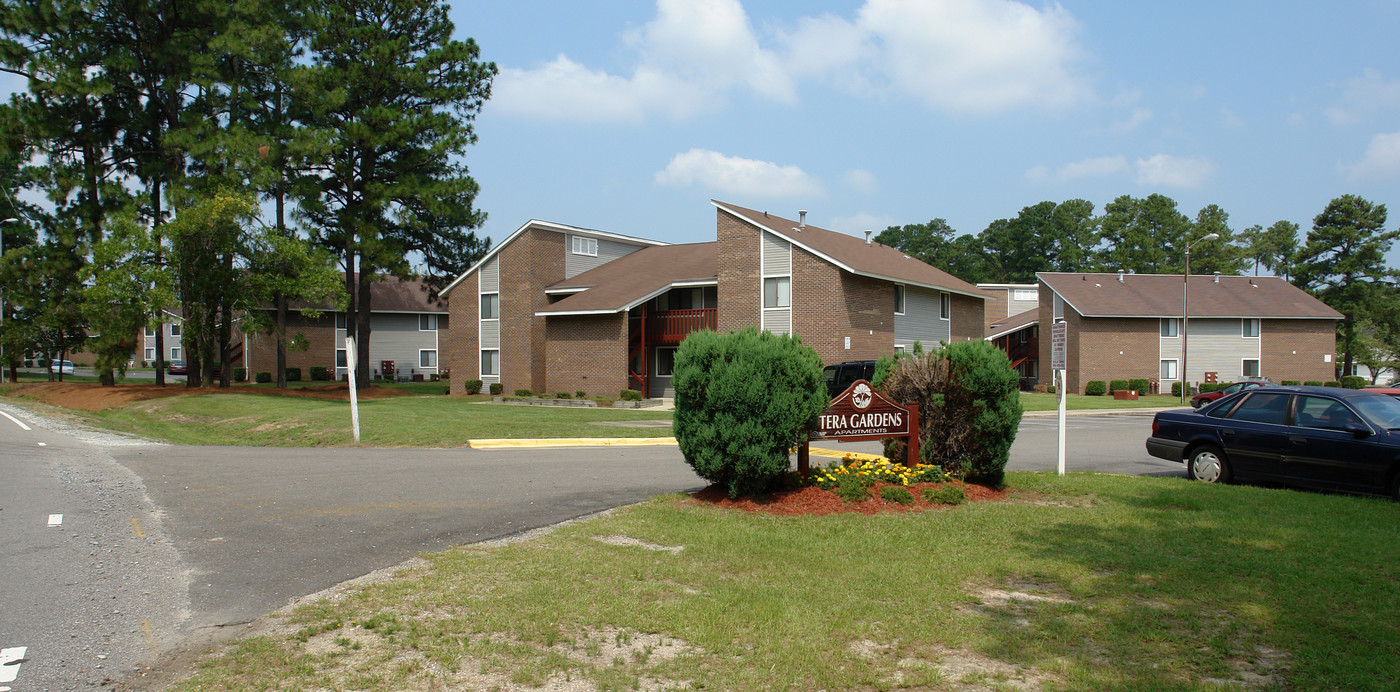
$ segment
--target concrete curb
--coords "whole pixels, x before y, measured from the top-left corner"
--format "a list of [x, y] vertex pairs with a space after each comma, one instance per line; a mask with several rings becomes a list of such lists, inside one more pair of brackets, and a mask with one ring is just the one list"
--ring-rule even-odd
[[565, 438], [543, 439], [490, 439], [468, 440], [469, 448], [478, 449], [542, 448], [561, 447], [592, 447], [615, 446], [619, 447], [640, 446], [673, 446], [678, 444], [674, 437], [657, 437], [653, 438]]

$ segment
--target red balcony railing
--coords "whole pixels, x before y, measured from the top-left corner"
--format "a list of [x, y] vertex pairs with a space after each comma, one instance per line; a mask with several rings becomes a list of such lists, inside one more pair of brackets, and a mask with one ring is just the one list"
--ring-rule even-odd
[[691, 332], [703, 329], [717, 329], [716, 309], [683, 309], [681, 310], [658, 311], [647, 314], [647, 341], [652, 344], [678, 344]]

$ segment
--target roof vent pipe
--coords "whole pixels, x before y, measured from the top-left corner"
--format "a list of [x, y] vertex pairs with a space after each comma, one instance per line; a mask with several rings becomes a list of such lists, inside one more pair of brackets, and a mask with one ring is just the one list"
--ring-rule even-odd
[[1216, 271], [1215, 273], [1214, 271], [1214, 283], [1219, 284], [1220, 280], [1221, 272]]
[[1118, 275], [1118, 283], [1125, 283], [1124, 277], [1125, 271], [1120, 269], [1117, 273]]
[[799, 229], [805, 229], [806, 224], [805, 219], [808, 210], [799, 210]]
[[869, 247], [872, 243], [872, 235], [873, 231], [869, 229], [864, 231], [865, 237], [865, 244]]

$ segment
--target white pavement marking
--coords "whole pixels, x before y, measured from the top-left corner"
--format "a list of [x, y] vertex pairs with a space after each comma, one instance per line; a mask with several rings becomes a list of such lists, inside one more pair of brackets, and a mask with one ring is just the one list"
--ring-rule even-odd
[[63, 519], [63, 514], [49, 514], [48, 517], [48, 527], [56, 527], [61, 526]]
[[38, 445], [40, 447], [46, 447], [47, 445], [47, 443], [43, 442], [39, 442]]
[[[0, 682], [14, 682], [18, 675], [21, 663], [27, 650], [26, 646], [0, 649]], [[8, 687], [0, 689], [0, 691], [8, 691]]]
[[32, 429], [24, 423], [18, 419], [3, 411], [0, 411], [0, 415], [2, 415], [17, 425], [25, 431], [29, 431]]

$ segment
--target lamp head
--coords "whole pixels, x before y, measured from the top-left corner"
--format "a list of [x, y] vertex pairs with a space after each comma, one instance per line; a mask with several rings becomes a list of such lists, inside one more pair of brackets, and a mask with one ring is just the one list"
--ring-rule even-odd
[[1212, 232], [1201, 238], [1201, 241], [1218, 239], [1220, 237], [1218, 233]]
[[0, 220], [0, 224], [6, 224], [18, 222], [18, 219], [11, 217], [12, 218], [7, 218]]

